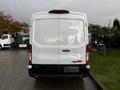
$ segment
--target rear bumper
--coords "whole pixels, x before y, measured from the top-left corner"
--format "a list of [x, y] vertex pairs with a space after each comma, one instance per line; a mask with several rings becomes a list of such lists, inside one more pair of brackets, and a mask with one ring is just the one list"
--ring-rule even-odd
[[[29, 65], [28, 68], [29, 75], [32, 77], [47, 76], [45, 77], [50, 76], [69, 76], [67, 77], [71, 76], [69, 77], [73, 76], [86, 75], [87, 75], [89, 71], [90, 70], [86, 67], [89, 65], [45, 65], [31, 64], [33, 65]], [[80, 69], [76, 72], [65, 72], [64, 68], [66, 67], [77, 67]]]

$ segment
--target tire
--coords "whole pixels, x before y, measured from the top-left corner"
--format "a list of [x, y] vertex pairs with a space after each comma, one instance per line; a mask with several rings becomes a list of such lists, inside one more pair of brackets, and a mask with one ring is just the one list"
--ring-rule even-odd
[[2, 50], [2, 46], [0, 44], [0, 50]]
[[28, 73], [30, 77], [34, 77], [34, 76], [31, 70], [28, 70]]

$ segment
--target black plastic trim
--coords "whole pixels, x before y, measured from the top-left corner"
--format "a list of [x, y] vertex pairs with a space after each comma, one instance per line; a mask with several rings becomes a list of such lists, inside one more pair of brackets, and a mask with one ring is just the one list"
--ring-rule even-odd
[[[41, 64], [43, 65], [36, 64], [32, 64], [32, 68], [27, 71], [29, 71], [29, 75], [33, 77], [36, 76], [42, 76], [49, 75], [47, 76], [56, 75], [69, 75], [82, 74], [86, 75], [89, 71], [90, 70], [86, 69], [85, 65], [86, 66], [85, 64], [81, 65], [82, 64], [78, 65], [68, 65], [70, 64], [66, 65], [53, 65], [55, 64], [51, 65], [45, 65]], [[79, 72], [64, 72], [64, 67], [66, 67], [67, 66], [78, 66], [79, 68]]]
[[51, 10], [47, 13], [59, 14], [68, 14], [70, 12], [67, 10]]

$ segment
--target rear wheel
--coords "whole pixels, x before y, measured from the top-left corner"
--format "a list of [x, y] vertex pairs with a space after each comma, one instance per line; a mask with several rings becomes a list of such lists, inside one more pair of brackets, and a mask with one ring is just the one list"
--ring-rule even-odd
[[36, 76], [34, 73], [33, 74], [31, 70], [28, 70], [29, 76], [31, 76], [31, 77], [36, 79], [36, 80], [40, 78], [37, 74]]

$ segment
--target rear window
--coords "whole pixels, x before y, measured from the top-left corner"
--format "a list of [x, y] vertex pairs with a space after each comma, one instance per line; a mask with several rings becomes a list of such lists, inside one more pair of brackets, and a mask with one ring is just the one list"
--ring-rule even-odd
[[35, 44], [40, 45], [58, 45], [58, 43], [62, 45], [79, 45], [83, 43], [85, 38], [84, 27], [83, 21], [82, 20], [78, 20], [64, 19], [49, 19], [45, 20], [47, 19], [44, 20], [40, 19], [42, 20], [37, 19], [39, 20], [35, 20], [33, 28], [34, 28], [33, 31], [33, 40]]
[[60, 22], [60, 37], [59, 35], [60, 39], [60, 44], [63, 45], [79, 45], [83, 43], [85, 41], [85, 37], [84, 24], [82, 20], [76, 20], [72, 19], [74, 20], [70, 19], [61, 19]]
[[35, 20], [33, 28], [34, 28], [33, 31], [33, 36], [34, 34], [33, 39], [34, 43], [38, 45], [58, 45], [58, 37], [59, 39], [58, 34], [58, 20], [56, 19], [46, 19], [48, 20], [44, 19], [41, 20], [37, 19], [39, 20]]
[[2, 36], [2, 39], [7, 39], [9, 37], [7, 36]]

